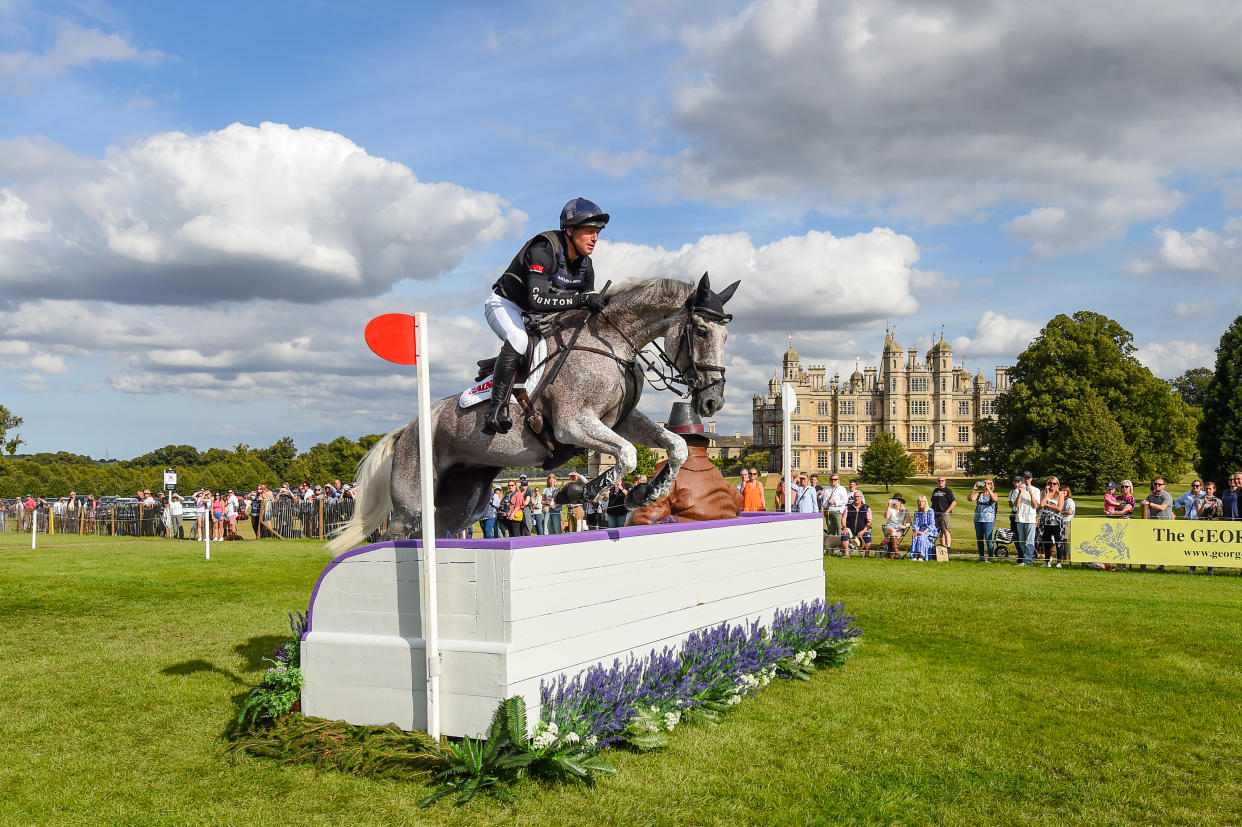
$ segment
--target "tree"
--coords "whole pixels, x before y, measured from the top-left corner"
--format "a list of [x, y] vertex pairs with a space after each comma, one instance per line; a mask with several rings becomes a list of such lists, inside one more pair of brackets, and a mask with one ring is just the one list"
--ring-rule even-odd
[[650, 447], [643, 445], [635, 445], [637, 459], [637, 463], [633, 473], [646, 475], [650, 477], [654, 475], [657, 462], [655, 453]]
[[867, 484], [884, 484], [887, 492], [892, 484], [902, 482], [912, 476], [914, 469], [914, 462], [901, 443], [888, 431], [880, 430], [860, 458], [861, 465], [858, 475], [860, 481]]
[[1058, 472], [1061, 482], [1080, 492], [1101, 492], [1108, 481], [1118, 481], [1126, 477], [1134, 466], [1134, 459], [1121, 427], [1100, 396], [1093, 390], [1089, 390], [1084, 397], [1069, 402], [1070, 414], [1057, 438], [1064, 450]]
[[1011, 388], [997, 398], [997, 418], [993, 424], [978, 423], [976, 448], [969, 466], [1002, 478], [1029, 469], [1039, 477], [1058, 473], [1069, 458], [1065, 438], [1076, 431], [1068, 427], [1075, 408], [1073, 403], [1095, 392], [1115, 419], [1133, 456], [1132, 475], [1146, 479], [1159, 474], [1175, 476], [1189, 469], [1198, 456], [1193, 436], [1199, 415], [1167, 382], [1156, 377], [1134, 357], [1133, 336], [1116, 322], [1095, 312], [1079, 311], [1070, 316], [1055, 316], [1021, 355], [1010, 372]]
[[275, 477], [283, 479], [287, 476], [289, 467], [297, 455], [297, 451], [293, 439], [288, 436], [284, 436], [268, 448], [257, 450], [258, 458], [271, 469]]
[[7, 407], [0, 405], [0, 442], [4, 443], [4, 448], [10, 456], [14, 455], [23, 442], [19, 434], [15, 434], [11, 439], [5, 440], [8, 431], [20, 427], [23, 423], [22, 418], [12, 415]]
[[1201, 456], [1199, 468], [1204, 478], [1222, 484], [1231, 472], [1242, 469], [1242, 316], [1238, 316], [1221, 337], [1217, 350], [1216, 366], [1203, 401], [1203, 417], [1199, 424], [1197, 441]]
[[1195, 407], [1202, 408], [1206, 397], [1206, 392], [1215, 373], [1210, 367], [1191, 368], [1171, 382], [1173, 388], [1187, 404]]

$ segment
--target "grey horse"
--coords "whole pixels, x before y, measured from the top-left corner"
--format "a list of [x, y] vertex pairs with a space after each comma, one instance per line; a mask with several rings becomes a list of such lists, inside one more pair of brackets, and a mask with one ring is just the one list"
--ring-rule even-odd
[[[634, 443], [666, 449], [670, 462], [634, 499], [641, 506], [663, 497], [687, 456], [686, 442], [635, 409], [643, 385], [643, 370], [637, 366], [639, 351], [662, 336], [669, 360], [691, 392], [692, 402], [701, 416], [711, 416], [723, 406], [725, 325], [731, 318], [722, 308], [738, 286], [737, 282], [716, 294], [705, 273], [698, 284], [670, 279], [653, 279], [622, 284], [611, 295], [606, 309], [592, 316], [584, 310], [562, 314], [558, 321], [568, 332], [583, 326], [554, 383], [535, 392], [548, 441], [523, 424], [526, 412], [515, 402], [510, 403], [516, 427], [505, 434], [488, 435], [481, 432], [486, 405], [460, 408], [457, 395], [438, 400], [431, 408], [437, 533], [461, 531], [483, 515], [495, 476], [506, 466], [556, 466], [586, 448], [616, 456], [617, 464], [588, 483], [564, 486], [561, 501], [603, 500], [616, 481], [633, 470], [638, 460]], [[335, 555], [362, 544], [387, 518], [386, 540], [421, 536], [423, 498], [420, 485], [417, 419], [383, 437], [358, 464], [355, 515], [327, 545]], [[549, 365], [555, 364], [569, 343], [558, 337], [549, 343]]]

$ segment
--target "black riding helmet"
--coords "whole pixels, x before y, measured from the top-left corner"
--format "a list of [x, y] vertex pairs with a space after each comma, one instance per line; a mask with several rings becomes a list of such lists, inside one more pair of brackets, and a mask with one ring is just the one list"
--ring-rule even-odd
[[560, 215], [560, 226], [562, 230], [572, 227], [578, 227], [582, 226], [600, 228], [605, 227], [609, 220], [609, 214], [603, 212], [599, 206], [590, 200], [580, 197], [572, 199], [565, 204]]

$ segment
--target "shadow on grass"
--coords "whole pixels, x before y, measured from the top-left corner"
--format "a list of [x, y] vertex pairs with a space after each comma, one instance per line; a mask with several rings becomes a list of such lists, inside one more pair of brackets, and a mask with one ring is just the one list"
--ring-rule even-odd
[[188, 676], [205, 672], [218, 674], [224, 676], [234, 683], [244, 685], [245, 683], [240, 676], [230, 670], [220, 667], [201, 659], [195, 659], [168, 666], [161, 670], [162, 675]]
[[251, 672], [264, 671], [274, 664], [264, 660], [266, 658], [271, 659], [275, 649], [286, 642], [286, 636], [270, 635], [251, 637], [248, 641], [235, 645], [233, 651], [245, 660], [244, 672]]

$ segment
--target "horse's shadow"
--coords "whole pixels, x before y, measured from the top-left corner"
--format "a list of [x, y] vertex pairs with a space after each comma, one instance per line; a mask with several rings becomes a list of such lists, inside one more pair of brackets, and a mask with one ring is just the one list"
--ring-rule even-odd
[[[250, 638], [249, 640], [234, 647], [234, 652], [244, 658], [243, 673], [251, 673], [265, 670], [270, 664], [264, 658], [270, 658], [275, 648], [284, 642], [284, 638], [276, 635], [265, 635]], [[202, 659], [193, 659], [167, 666], [161, 670], [162, 675], [187, 676], [205, 672], [218, 674], [239, 685], [248, 685], [248, 682], [235, 672]]]

